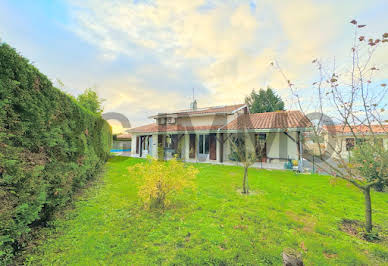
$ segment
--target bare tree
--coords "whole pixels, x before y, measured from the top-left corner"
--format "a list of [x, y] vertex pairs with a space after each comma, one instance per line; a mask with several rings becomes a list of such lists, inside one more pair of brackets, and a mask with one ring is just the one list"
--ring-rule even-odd
[[248, 131], [250, 127], [251, 122], [248, 115], [243, 114], [237, 117], [238, 124], [238, 128], [241, 129], [238, 133], [230, 135], [229, 140], [230, 145], [231, 143], [231, 148], [233, 159], [242, 164], [244, 171], [242, 186], [242, 194], [249, 194], [248, 175], [248, 169], [256, 162], [262, 159], [263, 155], [263, 149], [265, 144], [265, 140], [260, 140], [257, 134]]
[[[388, 150], [383, 144], [382, 137], [388, 135], [388, 125], [384, 124], [383, 114], [387, 105], [387, 87], [385, 83], [374, 82], [373, 79], [382, 80], [378, 75], [382, 71], [372, 62], [377, 49], [381, 49], [388, 40], [388, 33], [384, 33], [381, 38], [367, 38], [359, 33], [367, 25], [360, 25], [354, 19], [350, 22], [354, 27], [354, 38], [351, 50], [351, 64], [341, 69], [337, 68], [334, 60], [333, 67], [329, 70], [325, 69], [321, 60], [315, 59], [313, 63], [318, 71], [318, 80], [312, 84], [315, 91], [317, 111], [320, 115], [315, 117], [316, 121], [313, 132], [314, 138], [317, 142], [319, 167], [326, 172], [343, 179], [355, 186], [364, 194], [365, 212], [365, 228], [368, 233], [372, 231], [372, 210], [370, 188], [377, 184], [387, 184], [388, 176]], [[296, 98], [300, 110], [305, 113], [300, 95], [300, 91], [287, 77], [276, 61], [272, 64], [281, 74], [286, 81], [292, 94]], [[328, 119], [325, 113], [336, 119], [337, 125], [327, 123]], [[371, 168], [375, 171], [365, 171]]]

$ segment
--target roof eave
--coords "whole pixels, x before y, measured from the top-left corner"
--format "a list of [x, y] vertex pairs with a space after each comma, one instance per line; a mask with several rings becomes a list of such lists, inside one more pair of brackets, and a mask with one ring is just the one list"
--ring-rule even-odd
[[[244, 104], [244, 105], [232, 111], [231, 114], [233, 114], [241, 110], [246, 107], [247, 107], [247, 104]], [[250, 113], [249, 108], [246, 109], [248, 109], [248, 113]]]
[[194, 133], [238, 133], [243, 131], [244, 132], [253, 133], [257, 132], [266, 133], [270, 133], [287, 132], [285, 131], [292, 132], [296, 132], [300, 131], [303, 132], [310, 131], [313, 129], [311, 128], [300, 127], [296, 128], [279, 128], [257, 129], [226, 129], [218, 128], [220, 129], [202, 130], [194, 130], [166, 131], [149, 132], [139, 131], [136, 132], [134, 131], [131, 133], [140, 134], [150, 135], [157, 134], [176, 134], [189, 133], [187, 134]]

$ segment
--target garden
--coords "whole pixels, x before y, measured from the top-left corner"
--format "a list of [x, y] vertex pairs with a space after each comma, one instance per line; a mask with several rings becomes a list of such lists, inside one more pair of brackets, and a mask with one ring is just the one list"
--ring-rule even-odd
[[237, 166], [202, 164], [184, 164], [191, 173], [185, 186], [180, 184], [178, 193], [172, 193], [166, 206], [153, 207], [144, 200], [144, 169], [149, 169], [149, 176], [155, 168], [149, 167], [147, 160], [116, 156], [109, 160], [102, 175], [96, 178], [74, 201], [71, 207], [57, 213], [55, 218], [44, 228], [39, 231], [39, 236], [24, 252], [22, 257], [30, 264], [123, 264], [138, 265], [161, 264], [215, 264], [219, 265], [234, 264], [247, 265], [270, 264], [281, 264], [283, 250], [293, 250], [301, 255], [305, 264], [331, 265], [346, 264], [359, 265], [364, 264], [383, 265], [388, 262], [388, 249], [387, 234], [388, 226], [387, 193], [372, 191], [374, 232], [379, 236], [372, 240], [363, 238], [364, 207], [363, 196], [356, 187], [341, 179], [318, 174], [298, 174], [291, 171], [249, 169], [249, 194], [241, 194], [241, 184], [244, 168]]

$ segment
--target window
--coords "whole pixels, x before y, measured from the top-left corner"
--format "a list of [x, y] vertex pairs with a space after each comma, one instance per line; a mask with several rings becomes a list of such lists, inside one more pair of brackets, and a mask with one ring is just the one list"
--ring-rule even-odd
[[267, 137], [265, 133], [258, 133], [260, 134], [255, 134], [256, 140], [255, 139], [255, 144], [256, 156], [259, 158], [265, 158], [266, 156], [266, 137]]
[[231, 137], [231, 141], [235, 143], [238, 149], [246, 147], [245, 146], [245, 137], [240, 135], [235, 135]]
[[172, 148], [172, 139], [170, 135], [166, 135], [165, 144], [165, 148]]
[[264, 145], [266, 141], [266, 134], [264, 133], [259, 133], [261, 134], [257, 134], [256, 137], [256, 141], [257, 145]]
[[203, 154], [203, 135], [199, 135], [199, 153], [202, 154]]
[[159, 118], [158, 121], [159, 123], [158, 124], [162, 125], [166, 123], [166, 118]]
[[354, 138], [346, 138], [345, 143], [346, 141], [346, 151], [351, 151], [354, 147], [355, 142]]
[[209, 135], [207, 134], [205, 135], [199, 135], [199, 154], [209, 154]]
[[205, 135], [205, 141], [204, 145], [205, 149], [205, 154], [209, 154], [209, 135]]

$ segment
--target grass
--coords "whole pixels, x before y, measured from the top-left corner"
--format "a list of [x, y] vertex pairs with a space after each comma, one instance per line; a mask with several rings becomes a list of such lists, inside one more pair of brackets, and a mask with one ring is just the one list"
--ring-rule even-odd
[[[130, 174], [127, 170], [128, 166], [144, 161], [140, 159], [121, 157], [114, 157], [107, 164], [102, 184], [89, 188], [81, 199], [77, 200], [73, 209], [66, 211], [64, 216], [54, 220], [52, 228], [47, 230], [37, 246], [25, 254], [27, 264], [122, 264], [131, 265], [168, 264], [235, 264], [247, 265], [268, 264], [281, 264], [281, 252], [288, 247], [301, 252], [306, 265], [316, 265], [361, 264], [382, 265], [388, 263], [388, 249], [386, 241], [371, 243], [339, 230], [342, 219], [364, 220], [363, 195], [353, 187], [340, 180], [334, 181], [329, 176], [309, 175], [300, 175], [290, 172], [249, 169], [249, 188], [254, 191], [253, 195], [245, 196], [237, 192], [241, 185], [243, 171], [242, 167], [202, 164], [194, 164], [201, 171], [196, 179], [197, 189], [193, 191], [186, 191], [177, 197], [174, 205], [165, 212], [144, 210], [137, 196], [137, 187], [141, 181], [139, 177]], [[373, 192], [372, 197], [374, 224], [379, 226], [380, 230], [388, 230], [388, 194]]]

